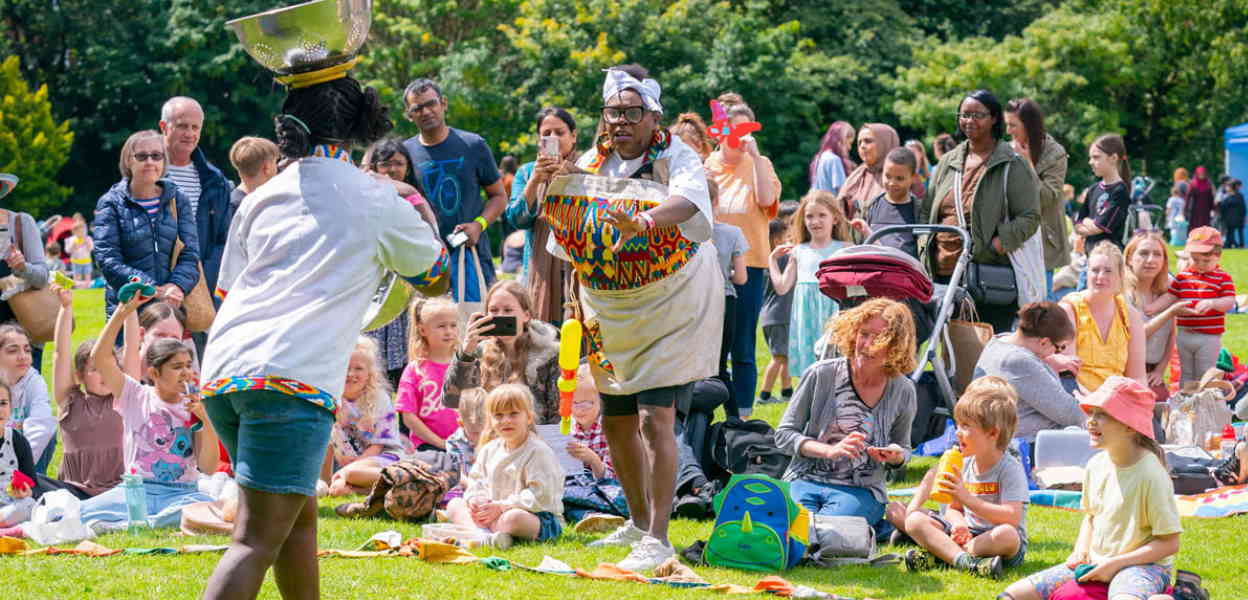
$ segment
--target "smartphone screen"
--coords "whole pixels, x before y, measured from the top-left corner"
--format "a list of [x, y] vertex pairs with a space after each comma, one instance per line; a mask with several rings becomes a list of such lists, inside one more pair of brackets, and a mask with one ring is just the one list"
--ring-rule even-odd
[[488, 336], [499, 336], [506, 337], [516, 335], [517, 331], [517, 322], [515, 316], [505, 316], [499, 315], [491, 318], [492, 327], [494, 328], [482, 334]]
[[559, 157], [559, 138], [552, 136], [547, 136], [539, 138], [539, 153], [544, 156], [555, 157]]

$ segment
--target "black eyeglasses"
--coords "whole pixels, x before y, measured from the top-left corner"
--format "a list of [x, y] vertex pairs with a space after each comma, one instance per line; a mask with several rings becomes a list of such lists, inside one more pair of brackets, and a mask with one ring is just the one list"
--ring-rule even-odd
[[163, 162], [165, 158], [164, 152], [153, 152], [151, 153], [135, 153], [133, 156], [137, 162], [145, 162], [149, 161], [158, 162]]
[[1068, 345], [1068, 342], [1059, 343], [1053, 340], [1049, 340], [1055, 349], [1056, 353], [1064, 353]]
[[645, 117], [646, 109], [641, 106], [628, 106], [626, 107], [602, 107], [601, 112], [602, 118], [608, 123], [614, 124], [623, 123], [634, 124], [638, 123]]
[[989, 118], [992, 114], [985, 112], [974, 111], [976, 112], [969, 112], [955, 113], [955, 115], [958, 119], [965, 120], [980, 120]]
[[414, 117], [424, 110], [431, 109], [440, 103], [440, 99], [435, 98], [426, 102], [409, 106], [404, 113], [409, 119]]
[[373, 166], [382, 168], [393, 169], [402, 168], [406, 167], [406, 162], [401, 159], [393, 159], [374, 163]]

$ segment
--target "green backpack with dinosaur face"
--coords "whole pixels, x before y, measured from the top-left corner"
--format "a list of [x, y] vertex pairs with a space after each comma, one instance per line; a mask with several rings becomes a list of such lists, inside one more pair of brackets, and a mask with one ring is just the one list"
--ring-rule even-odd
[[704, 561], [714, 566], [769, 572], [784, 570], [797, 565], [804, 556], [809, 543], [810, 513], [790, 499], [789, 483], [759, 474], [732, 475], [725, 488], [713, 499], [717, 518], [704, 552]]

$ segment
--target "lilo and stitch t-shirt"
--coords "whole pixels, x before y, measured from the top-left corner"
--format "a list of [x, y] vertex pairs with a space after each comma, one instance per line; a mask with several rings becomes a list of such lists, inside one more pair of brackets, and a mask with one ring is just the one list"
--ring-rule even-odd
[[193, 483], [198, 479], [199, 471], [195, 460], [193, 433], [203, 426], [182, 403], [170, 404], [160, 399], [152, 386], [143, 385], [126, 374], [122, 393], [114, 402], [114, 408], [122, 415], [124, 426], [124, 453], [127, 472], [133, 467], [143, 479], [167, 483]]

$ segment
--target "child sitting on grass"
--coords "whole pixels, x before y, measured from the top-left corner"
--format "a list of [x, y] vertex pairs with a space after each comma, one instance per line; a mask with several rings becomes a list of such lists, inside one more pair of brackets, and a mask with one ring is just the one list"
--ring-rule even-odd
[[568, 443], [567, 450], [571, 456], [581, 461], [585, 466], [585, 470], [591, 472], [595, 479], [615, 478], [605, 434], [600, 422], [601, 399], [598, 393], [588, 364], [582, 364], [577, 371], [577, 385], [573, 395], [572, 416], [572, 437], [574, 441]]
[[57, 421], [53, 415], [47, 385], [33, 361], [32, 349], [29, 334], [15, 321], [0, 325], [0, 375], [10, 387], [11, 394], [10, 398], [11, 414], [7, 426], [22, 432], [29, 444], [35, 461], [35, 473], [45, 475], [56, 445]]
[[491, 533], [490, 545], [502, 549], [510, 547], [514, 539], [544, 541], [558, 537], [562, 531], [562, 504], [564, 473], [552, 449], [535, 434], [534, 399], [528, 387], [520, 384], [502, 384], [487, 394], [486, 409], [490, 422], [482, 437], [476, 460], [466, 481], [464, 497], [450, 501], [448, 511], [451, 522], [464, 527], [478, 527]]
[[[28, 520], [35, 505], [31, 489], [36, 478], [30, 445], [20, 431], [7, 426], [12, 412], [12, 391], [8, 384], [0, 379], [0, 502], [0, 527], [9, 528]], [[25, 537], [19, 532], [4, 532], [4, 535], [15, 535]]]
[[467, 476], [473, 467], [482, 435], [488, 423], [485, 405], [486, 393], [482, 387], [468, 389], [461, 392], [457, 420], [458, 428], [446, 440], [446, 452], [456, 472], [455, 484], [447, 493], [439, 505], [444, 506], [454, 499], [462, 497]]
[[376, 482], [383, 468], [406, 457], [412, 450], [411, 444], [399, 431], [397, 414], [392, 403], [389, 383], [381, 366], [377, 344], [369, 337], [361, 336], [350, 358], [343, 395], [343, 402], [339, 405], [331, 436], [325, 472], [337, 465], [329, 484], [329, 494], [336, 496], [347, 495], [361, 489], [366, 490]]
[[415, 302], [410, 309], [409, 354], [410, 361], [401, 374], [396, 406], [409, 433], [412, 444], [421, 450], [447, 450], [447, 437], [456, 431], [456, 414], [454, 409], [446, 407], [443, 402], [443, 387], [447, 370], [454, 357], [458, 341], [458, 312], [455, 304], [443, 298], [434, 298]]
[[[885, 516], [897, 527], [923, 548], [909, 550], [905, 555], [905, 564], [909, 571], [927, 570], [943, 563], [979, 576], [999, 578], [1005, 568], [1019, 565], [1023, 562], [1027, 546], [1025, 517], [1029, 494], [1026, 474], [1020, 461], [1006, 451], [1012, 438], [1017, 419], [1017, 397], [1011, 386], [1000, 377], [986, 376], [973, 381], [955, 407], [956, 435], [964, 457], [961, 473], [937, 473], [934, 466], [927, 474], [907, 509], [895, 502], [889, 505]], [[935, 487], [953, 497], [940, 515], [931, 514], [922, 508]]]
[[1112, 600], [1164, 598], [1171, 579], [1174, 557], [1179, 551], [1182, 528], [1163, 449], [1155, 440], [1152, 422], [1154, 396], [1150, 389], [1136, 380], [1112, 375], [1094, 392], [1082, 400], [1081, 407], [1089, 416], [1087, 426], [1092, 449], [1105, 450], [1092, 457], [1086, 466], [1081, 507], [1085, 514], [1071, 555], [1062, 563], [1016, 582], [999, 595], [998, 600], [1046, 600], [1065, 597], [1107, 597]]

